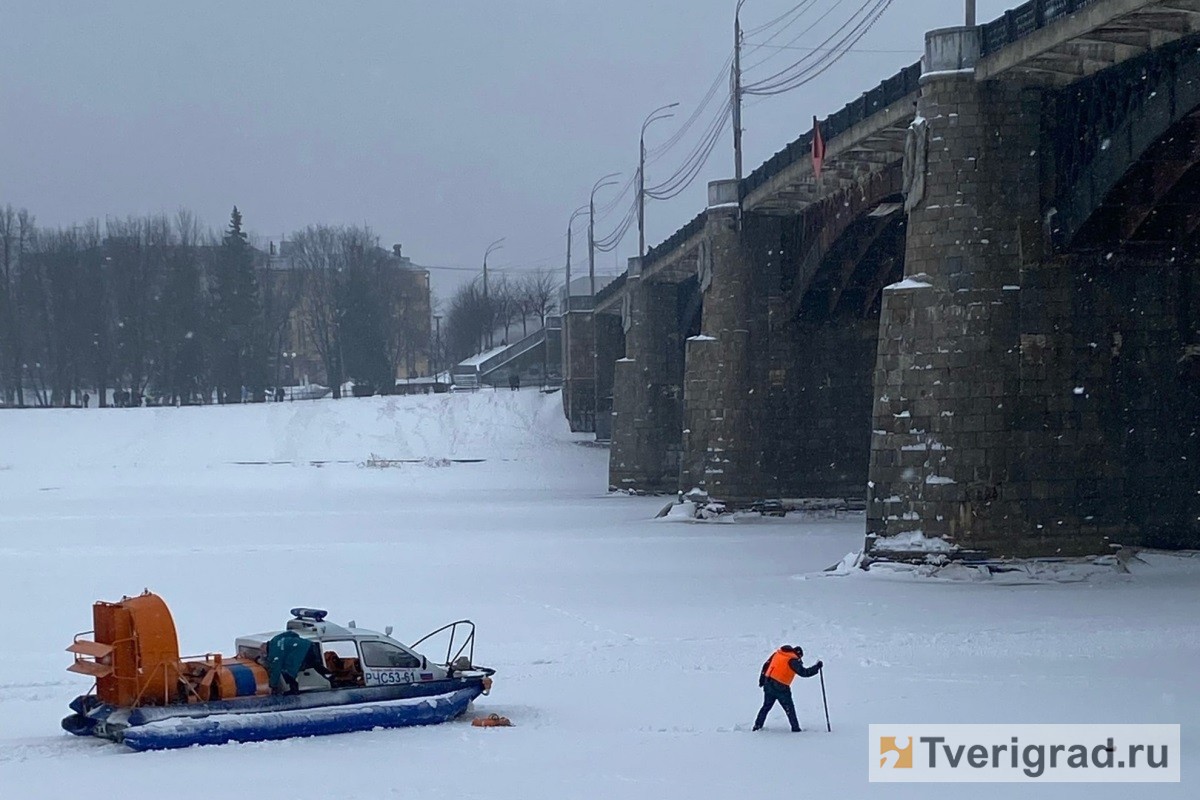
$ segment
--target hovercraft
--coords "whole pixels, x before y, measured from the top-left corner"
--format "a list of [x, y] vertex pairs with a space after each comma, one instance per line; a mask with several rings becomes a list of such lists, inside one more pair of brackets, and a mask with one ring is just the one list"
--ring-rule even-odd
[[[473, 699], [490, 691], [494, 670], [473, 665], [475, 626], [470, 620], [459, 620], [431, 632], [409, 647], [392, 638], [390, 625], [383, 633], [326, 622], [324, 609], [294, 608], [284, 630], [236, 638], [234, 657], [211, 653], [181, 659], [173, 619], [162, 597], [146, 591], [141, 596], [93, 604], [94, 630], [76, 635], [68, 650], [76, 657], [69, 671], [95, 678], [94, 688], [69, 704], [74, 713], [62, 720], [62, 727], [72, 734], [110, 739], [138, 751], [277, 739], [441, 723], [462, 715]], [[447, 638], [445, 661], [435, 663], [415, 650], [424, 643]], [[301, 653], [291, 663], [294, 674], [288, 671], [279, 653]]]

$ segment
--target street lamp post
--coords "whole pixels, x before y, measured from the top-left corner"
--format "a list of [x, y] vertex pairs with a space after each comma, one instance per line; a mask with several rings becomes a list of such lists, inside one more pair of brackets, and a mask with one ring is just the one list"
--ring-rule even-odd
[[441, 315], [433, 315], [436, 329], [434, 346], [433, 351], [433, 365], [434, 383], [437, 384], [440, 378], [441, 355], [440, 354], [441, 348], [440, 327]]
[[740, 24], [740, 12], [745, 0], [739, 0], [735, 9], [734, 32], [734, 60], [732, 70], [732, 120], [735, 163], [735, 178], [738, 182], [739, 186], [743, 176], [742, 153], [742, 126], [741, 122], [742, 100], [741, 49], [742, 41], [742, 30]]
[[596, 292], [595, 285], [595, 265], [594, 261], [595, 245], [594, 229], [595, 215], [595, 203], [594, 198], [598, 189], [617, 184], [615, 178], [619, 177], [619, 173], [612, 173], [599, 179], [593, 186], [590, 194], [588, 207], [589, 213], [588, 241], [589, 247], [589, 287], [590, 295], [594, 298]]
[[595, 211], [595, 194], [599, 189], [616, 184], [619, 173], [614, 173], [601, 177], [594, 185], [589, 196], [589, 227], [588, 231], [589, 251], [589, 291], [592, 303], [592, 360], [593, 364], [592, 395], [593, 433], [595, 429], [595, 421], [597, 416], [599, 400], [598, 393], [598, 350], [595, 299], [596, 294], [595, 277], [595, 238], [594, 233]]
[[489, 300], [489, 291], [487, 261], [488, 257], [495, 251], [502, 248], [505, 237], [502, 237], [489, 245], [485, 252], [483, 259], [483, 291], [484, 311], [487, 316], [487, 327], [485, 337], [486, 346], [489, 350], [492, 346], [492, 329], [494, 322], [491, 313], [491, 308]]
[[564, 301], [562, 312], [562, 351], [561, 356], [565, 395], [568, 399], [568, 411], [572, 407], [569, 400], [573, 393], [572, 379], [575, 377], [571, 368], [570, 346], [571, 328], [570, 314], [571, 310], [572, 254], [572, 231], [576, 218], [589, 211], [589, 206], [583, 205], [573, 212], [568, 223], [567, 234], [567, 240]]
[[678, 106], [678, 102], [661, 107], [650, 113], [642, 124], [639, 140], [638, 195], [639, 257], [645, 257], [645, 229], [644, 216], [645, 194], [645, 160], [646, 156], [645, 139], [645, 133], [647, 128], [652, 122], [673, 117], [673, 113], [664, 113]]
[[589, 211], [589, 206], [585, 205], [575, 210], [571, 215], [567, 230], [566, 268], [565, 272], [566, 288], [566, 306], [563, 313], [569, 312], [569, 306], [572, 275], [571, 271], [572, 261], [572, 230], [575, 220], [581, 215]]
[[968, 27], [976, 27], [976, 0], [966, 0], [966, 14], [965, 25]]

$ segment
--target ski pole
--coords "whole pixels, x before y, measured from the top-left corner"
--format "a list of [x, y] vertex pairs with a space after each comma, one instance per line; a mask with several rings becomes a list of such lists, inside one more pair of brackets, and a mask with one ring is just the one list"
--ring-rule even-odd
[[823, 672], [823, 664], [819, 674], [822, 692], [823, 703], [827, 725], [827, 732], [832, 732], [829, 716]]

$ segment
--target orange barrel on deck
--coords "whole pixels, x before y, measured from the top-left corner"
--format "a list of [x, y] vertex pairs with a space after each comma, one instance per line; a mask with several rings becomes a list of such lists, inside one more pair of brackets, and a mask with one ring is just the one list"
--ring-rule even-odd
[[270, 694], [267, 670], [255, 662], [242, 659], [229, 659], [216, 669], [220, 699], [227, 699]]

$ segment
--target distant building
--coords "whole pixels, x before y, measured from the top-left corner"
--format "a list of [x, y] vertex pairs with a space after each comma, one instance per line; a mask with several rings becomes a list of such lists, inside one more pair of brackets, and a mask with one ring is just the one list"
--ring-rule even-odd
[[[283, 306], [275, 316], [267, 309], [269, 321], [273, 316], [280, 328], [278, 356], [272, 354], [271, 373], [282, 386], [306, 383], [329, 384], [323, 360], [311, 334], [312, 304], [303, 287], [303, 274], [294, 261], [291, 242], [270, 243], [267, 251], [259, 256], [265, 303], [268, 294]], [[432, 321], [432, 303], [429, 271], [414, 264], [397, 243], [390, 251], [378, 250], [387, 265], [402, 282], [398, 291], [391, 292], [395, 303], [394, 330], [389, 331], [395, 365], [395, 380], [400, 381], [425, 377], [431, 375]]]

